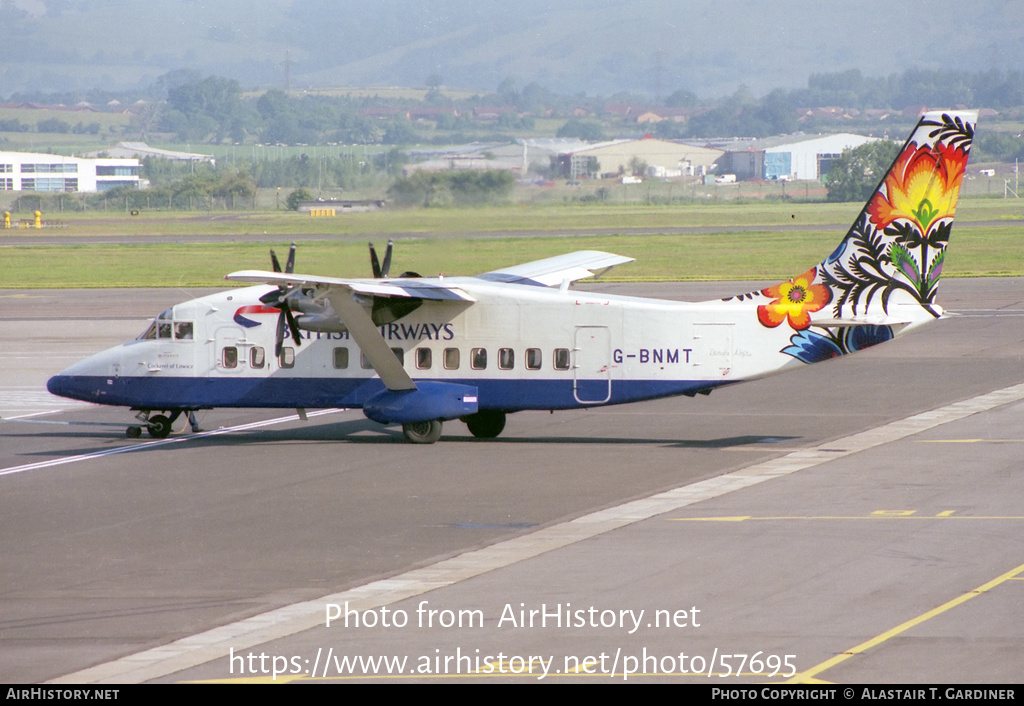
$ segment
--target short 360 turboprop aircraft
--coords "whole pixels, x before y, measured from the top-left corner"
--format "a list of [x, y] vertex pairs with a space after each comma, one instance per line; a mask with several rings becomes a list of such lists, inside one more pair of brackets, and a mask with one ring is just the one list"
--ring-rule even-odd
[[413, 443], [432, 443], [440, 438], [443, 420], [463, 419], [473, 436], [491, 438], [502, 432], [508, 412], [581, 408], [700, 393], [850, 353], [884, 342], [942, 315], [935, 296], [976, 122], [976, 112], [926, 113], [843, 240], [825, 261], [776, 286], [723, 300], [691, 303], [584, 293], [570, 289], [571, 283], [632, 259], [602, 252], [576, 252], [471, 277], [423, 278], [410, 273], [390, 279], [390, 247], [381, 266], [370, 246], [375, 279], [342, 279], [294, 273], [294, 245], [283, 272], [273, 257], [274, 271], [236, 271], [226, 279], [261, 284], [184, 302], [160, 314], [141, 338], [93, 356], [51, 378], [47, 388], [55, 394], [86, 401], [134, 408], [152, 436], [165, 437], [180, 413], [217, 407], [362, 408], [368, 418], [384, 424], [402, 424], [405, 437]]

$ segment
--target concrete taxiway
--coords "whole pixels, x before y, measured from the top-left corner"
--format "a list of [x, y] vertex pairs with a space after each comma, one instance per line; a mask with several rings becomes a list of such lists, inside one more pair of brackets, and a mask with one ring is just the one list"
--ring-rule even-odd
[[[131, 414], [47, 398], [44, 378], [73, 360], [140, 333], [147, 319], [185, 296], [175, 291], [0, 292], [0, 417], [0, 453], [0, 680], [18, 682], [54, 679], [131, 681], [265, 678], [378, 679], [624, 679], [693, 679], [740, 670], [739, 682], [789, 676], [847, 682], [1015, 681], [1024, 649], [1015, 622], [1024, 588], [1024, 515], [1014, 506], [1022, 491], [1020, 422], [1024, 407], [1024, 281], [997, 279], [943, 281], [939, 301], [958, 314], [884, 346], [786, 375], [717, 391], [707, 399], [679, 399], [577, 412], [516, 414], [499, 440], [477, 442], [456, 422], [435, 447], [412, 447], [355, 412], [329, 411], [304, 423], [278, 411], [213, 410], [201, 418], [204, 434], [181, 433], [159, 442], [123, 438]], [[604, 285], [616, 291], [697, 300], [752, 290], [756, 284]], [[347, 602], [363, 623], [324, 625], [329, 605]], [[406, 624], [382, 626], [387, 615]]]

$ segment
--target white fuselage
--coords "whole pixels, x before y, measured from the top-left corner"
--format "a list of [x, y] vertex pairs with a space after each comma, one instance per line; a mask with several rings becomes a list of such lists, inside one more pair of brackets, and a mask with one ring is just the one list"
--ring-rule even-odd
[[[781, 352], [793, 330], [764, 328], [757, 320], [754, 303], [740, 298], [696, 304], [481, 281], [475, 278], [451, 278], [443, 281], [473, 296], [475, 303], [426, 301], [415, 311], [378, 329], [412, 378], [477, 386], [480, 410], [558, 409], [629, 402], [666, 396], [704, 392], [725, 384], [759, 377], [803, 365], [797, 358]], [[274, 354], [278, 311], [258, 301], [273, 287], [257, 286], [223, 292], [180, 304], [161, 314], [144, 337], [104, 352], [73, 366], [51, 380], [52, 392], [95, 402], [145, 409], [193, 409], [228, 406], [259, 407], [358, 407], [383, 385], [349, 333], [302, 331], [301, 346], [286, 337], [280, 357]]]

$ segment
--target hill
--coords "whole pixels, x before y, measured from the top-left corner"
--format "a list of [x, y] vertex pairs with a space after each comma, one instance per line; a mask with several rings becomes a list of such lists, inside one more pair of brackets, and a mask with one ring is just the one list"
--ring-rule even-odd
[[0, 43], [0, 97], [20, 92], [146, 87], [168, 71], [184, 68], [235, 78], [248, 87], [388, 85], [420, 86], [436, 82], [486, 93], [510, 76], [521, 87], [533, 82], [560, 93], [612, 94], [624, 90], [653, 95], [684, 88], [703, 96], [727, 95], [743, 83], [756, 93], [802, 85], [810, 73], [859, 69], [866, 75], [887, 75], [911, 68], [1024, 69], [1024, 12], [1003, 0], [977, 0], [968, 7], [957, 0], [934, 0], [926, 4], [863, 0], [859, 3], [823, 4], [815, 0], [783, 0], [768, 6], [756, 0], [669, 2], [665, 0], [575, 0], [552, 5], [548, 0], [521, 0], [515, 4], [490, 0], [447, 0], [441, 2], [329, 0], [163, 0], [154, 4], [129, 0], [9, 0], [0, 4], [4, 41]]

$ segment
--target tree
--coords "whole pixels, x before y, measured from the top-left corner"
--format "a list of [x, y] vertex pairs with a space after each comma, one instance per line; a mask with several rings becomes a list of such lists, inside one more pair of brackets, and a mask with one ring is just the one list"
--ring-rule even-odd
[[148, 139], [151, 133], [156, 131], [159, 125], [164, 104], [156, 102], [148, 102], [137, 106], [133, 109], [129, 121], [129, 127], [132, 134], [144, 141]]
[[824, 179], [828, 192], [827, 200], [837, 202], [857, 202], [867, 200], [880, 182], [889, 166], [893, 163], [899, 151], [899, 145], [888, 140], [879, 140], [850, 149], [844, 150], [841, 156], [833, 165]]
[[37, 123], [37, 132], [44, 133], [68, 133], [71, 129], [71, 125], [64, 121], [54, 118], [39, 120]]
[[387, 191], [388, 199], [396, 205], [433, 207], [455, 205], [465, 206], [504, 201], [511, 192], [515, 182], [514, 178], [509, 172], [500, 170], [452, 170], [441, 172], [431, 172], [420, 170], [407, 177], [399, 177]]
[[441, 87], [443, 83], [442, 77], [436, 73], [432, 73], [427, 77], [426, 82], [428, 89], [423, 100], [429, 105], [442, 105], [448, 102], [441, 92]]
[[628, 165], [628, 169], [631, 175], [642, 177], [647, 175], [648, 163], [638, 156], [634, 155], [629, 161]]
[[417, 132], [410, 122], [404, 118], [398, 118], [388, 124], [381, 139], [381, 143], [390, 145], [413, 144], [419, 140], [419, 136]]
[[693, 92], [685, 89], [678, 89], [665, 99], [665, 106], [675, 108], [695, 108], [699, 106], [699, 99]]
[[304, 188], [298, 188], [289, 194], [286, 199], [286, 205], [288, 210], [297, 211], [299, 207], [300, 202], [308, 201], [312, 201], [314, 198], [311, 192]]
[[[226, 136], [231, 135], [236, 139], [243, 134], [245, 107], [241, 98], [242, 93], [240, 85], [234, 80], [215, 76], [211, 76], [198, 82], [179, 85], [168, 90], [168, 99], [169, 113], [177, 113], [184, 116], [187, 133], [191, 138], [200, 138], [214, 132], [213, 141], [219, 143]], [[179, 126], [176, 130], [181, 135], [181, 130]]]
[[507, 105], [516, 105], [518, 102], [519, 94], [516, 87], [515, 79], [511, 77], [507, 77], [497, 86], [497, 94], [500, 100]]
[[586, 141], [600, 141], [604, 139], [603, 131], [600, 125], [594, 122], [581, 120], [574, 118], [569, 120], [557, 130], [556, 137], [563, 138], [577, 138]]

